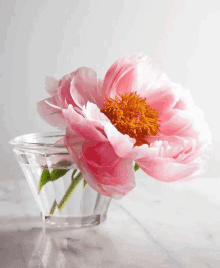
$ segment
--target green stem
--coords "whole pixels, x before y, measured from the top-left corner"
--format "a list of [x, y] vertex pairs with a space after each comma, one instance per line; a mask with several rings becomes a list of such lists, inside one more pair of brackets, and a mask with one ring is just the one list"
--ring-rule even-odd
[[61, 201], [58, 206], [59, 211], [61, 212], [65, 205], [69, 199], [72, 193], [76, 187], [82, 179], [83, 178], [83, 174], [80, 172], [77, 177], [73, 179], [70, 185]]
[[74, 177], [74, 176], [77, 171], [77, 169], [74, 169], [74, 170], [71, 176], [72, 180], [76, 179]]
[[86, 185], [87, 186], [88, 185], [85, 179], [84, 180], [84, 186], [83, 186], [85, 190]]
[[57, 203], [55, 199], [54, 202], [52, 206], [49, 214], [52, 215], [53, 215], [55, 210], [57, 206]]

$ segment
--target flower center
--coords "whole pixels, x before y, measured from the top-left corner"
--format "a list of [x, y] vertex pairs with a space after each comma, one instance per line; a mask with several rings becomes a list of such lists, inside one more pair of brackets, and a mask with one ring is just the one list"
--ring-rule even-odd
[[120, 100], [117, 96], [114, 101], [112, 98], [107, 98], [107, 100], [104, 104], [105, 107], [101, 109], [101, 112], [105, 114], [110, 120], [115, 127], [123, 134], [127, 134], [131, 137], [136, 139], [136, 142], [134, 146], [139, 146], [146, 143], [150, 146], [150, 143], [146, 141], [147, 136], [156, 136], [159, 130], [158, 117], [156, 110], [152, 109], [146, 102], [143, 98], [140, 97], [135, 93], [120, 95]]

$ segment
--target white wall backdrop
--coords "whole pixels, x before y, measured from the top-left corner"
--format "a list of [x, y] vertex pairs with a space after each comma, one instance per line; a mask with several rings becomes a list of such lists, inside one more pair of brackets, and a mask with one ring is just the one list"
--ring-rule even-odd
[[212, 178], [212, 185], [219, 183], [220, 171], [220, 131], [218, 117], [220, 113], [220, 108], [218, 95], [219, 85], [220, 40], [219, 36], [220, 14], [220, 0], [203, 1], [195, 0], [156, 0], [152, 1], [144, 0], [88, 0], [78, 1], [66, 0], [62, 1], [56, 0], [51, 1], [47, 0], [30, 1], [26, 0], [0, 0], [0, 66], [1, 80], [0, 88], [1, 92], [0, 105], [2, 113], [1, 132], [1, 180], [25, 179], [14, 157], [8, 141], [15, 136], [28, 133], [55, 130], [45, 123], [36, 112], [36, 102], [48, 97], [44, 89], [44, 82], [47, 74], [59, 78], [81, 66], [92, 67], [102, 77], [113, 62], [125, 53], [130, 54], [141, 52], [151, 57], [157, 66], [169, 75], [173, 81], [191, 89], [192, 94], [197, 105], [204, 110], [206, 120], [210, 127], [213, 137], [214, 148], [212, 158], [209, 162], [209, 171], [201, 178]]

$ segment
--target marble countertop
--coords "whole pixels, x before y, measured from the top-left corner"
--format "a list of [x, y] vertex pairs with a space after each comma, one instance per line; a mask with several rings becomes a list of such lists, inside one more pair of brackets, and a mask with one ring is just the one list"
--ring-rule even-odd
[[117, 268], [121, 267], [132, 268], [178, 268], [182, 267], [197, 268], [220, 268], [220, 205], [210, 200], [208, 196], [189, 187], [185, 184], [176, 184], [172, 186], [147, 178], [138, 178], [136, 188], [120, 201], [112, 200], [109, 208], [107, 220], [98, 226], [88, 228], [71, 230], [61, 230], [43, 229], [40, 213], [26, 181], [18, 181], [0, 182], [0, 268], [42, 268], [47, 267], [60, 268], [73, 267], [82, 268], [108, 268], [112, 267]]

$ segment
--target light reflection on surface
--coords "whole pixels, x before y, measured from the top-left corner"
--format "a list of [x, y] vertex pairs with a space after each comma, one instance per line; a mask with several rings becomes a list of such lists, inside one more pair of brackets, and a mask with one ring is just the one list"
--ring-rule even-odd
[[[139, 179], [137, 183], [137, 188], [122, 200], [112, 202], [109, 208], [107, 220], [99, 226], [81, 229], [70, 230], [62, 230], [44, 229], [40, 217], [30, 216], [27, 212], [27, 200], [24, 200], [24, 206], [18, 205], [23, 211], [19, 212], [16, 208], [14, 217], [10, 216], [0, 217], [0, 268], [24, 267], [33, 268], [69, 268], [84, 268], [109, 267], [116, 268], [120, 267], [133, 268], [137, 267], [141, 268], [152, 267], [158, 268], [177, 267], [207, 267], [206, 263], [211, 267], [220, 267], [220, 238], [219, 225], [220, 219], [219, 206], [206, 200], [207, 198], [187, 189], [169, 189], [163, 185], [160, 192], [152, 193], [152, 187], [150, 190], [146, 181]], [[9, 210], [10, 205], [14, 205], [8, 202], [8, 206], [2, 205], [4, 211]], [[20, 217], [21, 212], [24, 216]]]

